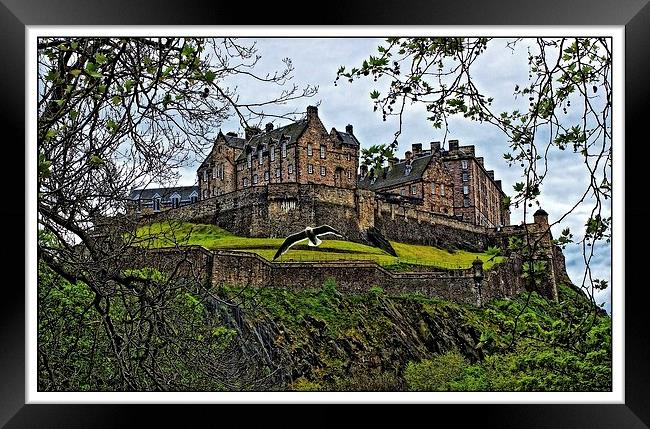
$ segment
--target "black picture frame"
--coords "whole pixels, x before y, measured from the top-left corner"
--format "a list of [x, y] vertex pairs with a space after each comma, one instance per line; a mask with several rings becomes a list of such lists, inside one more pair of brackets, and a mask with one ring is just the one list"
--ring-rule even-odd
[[[365, 1], [354, 3], [301, 3], [297, 5], [272, 3], [257, 6], [253, 17], [250, 5], [186, 0], [182, 2], [162, 1], [0, 0], [0, 97], [0, 107], [6, 168], [1, 168], [2, 183], [14, 185], [4, 189], [11, 200], [0, 211], [0, 217], [7, 230], [1, 252], [6, 272], [0, 297], [0, 424], [8, 428], [37, 427], [93, 427], [150, 426], [158, 422], [166, 422], [182, 413], [185, 425], [200, 424], [207, 411], [188, 406], [142, 405], [25, 405], [25, 290], [19, 286], [26, 283], [20, 267], [24, 266], [24, 232], [16, 226], [25, 224], [25, 207], [18, 184], [26, 179], [19, 160], [25, 160], [25, 27], [31, 25], [227, 25], [309, 24], [309, 20], [321, 16], [324, 24], [361, 25], [625, 25], [625, 125], [626, 151], [625, 170], [626, 196], [625, 225], [633, 231], [644, 229], [646, 213], [635, 204], [641, 194], [633, 191], [642, 184], [645, 156], [629, 156], [636, 151], [643, 155], [646, 130], [650, 67], [647, 43], [650, 39], [650, 7], [647, 0], [606, 1], [598, 0], [494, 1], [457, 0], [444, 2], [404, 1], [387, 4]], [[625, 293], [625, 403], [618, 405], [566, 405], [443, 405], [427, 406], [437, 419], [462, 417], [462, 424], [500, 427], [641, 428], [650, 426], [650, 336], [647, 330], [650, 320], [646, 297], [647, 280], [641, 278], [645, 261], [643, 252], [637, 252], [633, 239], [625, 243]], [[235, 411], [245, 418], [249, 415], [285, 417], [287, 411], [275, 409], [254, 413]], [[370, 412], [354, 412], [365, 417], [384, 415], [386, 407]], [[335, 413], [315, 411], [322, 422], [336, 417]], [[403, 413], [395, 413], [404, 422], [408, 417]], [[636, 240], [642, 239], [640, 234], [634, 234]]]

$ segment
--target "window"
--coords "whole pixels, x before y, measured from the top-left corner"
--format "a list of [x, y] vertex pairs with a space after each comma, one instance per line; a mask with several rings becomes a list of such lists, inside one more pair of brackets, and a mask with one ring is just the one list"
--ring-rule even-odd
[[462, 176], [462, 181], [465, 182], [469, 181], [469, 173], [463, 173]]
[[307, 144], [307, 154], [308, 156], [312, 156], [313, 155], [313, 151], [312, 144]]
[[160, 211], [161, 199], [159, 198], [154, 198], [153, 203], [153, 210], [157, 212]]
[[252, 167], [252, 153], [249, 152], [247, 155], [247, 167], [250, 168]]
[[417, 193], [417, 185], [413, 184], [415, 185], [411, 185], [411, 193], [412, 195], [416, 195]]
[[275, 177], [280, 178], [281, 176], [281, 169], [279, 168], [277, 168], [275, 173]]
[[436, 184], [434, 183], [432, 183], [431, 188], [432, 194], [435, 195], [436, 193]]
[[411, 175], [410, 174], [412, 170], [412, 165], [408, 164], [405, 167], [405, 173], [403, 174], [407, 175]]
[[321, 166], [320, 169], [320, 174], [321, 176], [325, 176], [326, 174], [326, 168], [325, 166]]
[[468, 195], [469, 193], [469, 188], [466, 184], [464, 187], [463, 185], [463, 193], [464, 195]]
[[350, 161], [351, 157], [350, 153], [347, 153], [346, 156], [347, 161]]
[[308, 174], [313, 174], [313, 164], [308, 164]]
[[259, 165], [262, 165], [263, 161], [263, 151], [262, 149], [258, 149], [258, 161]]
[[325, 159], [326, 157], [326, 146], [324, 145], [320, 145], [320, 157], [321, 159]]
[[196, 195], [192, 195], [190, 198], [191, 203], [196, 203], [198, 200], [198, 196]]
[[464, 170], [468, 168], [468, 161], [466, 160], [462, 160], [461, 162], [461, 166]]
[[249, 182], [248, 179], [249, 178], [243, 178], [243, 187], [248, 187]]
[[257, 184], [258, 182], [258, 175], [256, 174], [254, 174], [252, 178], [252, 182], [253, 184]]
[[267, 183], [270, 179], [270, 173], [268, 170], [264, 172], [264, 179]]
[[290, 164], [288, 166], [288, 174], [293, 174], [293, 166], [294, 165]]
[[347, 175], [348, 179], [351, 179], [352, 178], [351, 171], [352, 170], [347, 170]]
[[401, 193], [402, 196], [406, 196], [406, 189], [402, 188], [400, 193]]
[[271, 161], [275, 161], [275, 147], [271, 147], [270, 150], [270, 159]]
[[283, 142], [281, 148], [281, 154], [282, 158], [286, 158], [287, 156], [287, 149], [286, 142]]
[[171, 197], [172, 208], [178, 208], [180, 205], [180, 197], [179, 197], [175, 195]]
[[470, 202], [469, 198], [464, 198], [464, 199], [463, 203], [464, 207], [468, 207], [470, 206]]
[[203, 170], [203, 180], [206, 181], [208, 180], [208, 173], [207, 169], [205, 170]]

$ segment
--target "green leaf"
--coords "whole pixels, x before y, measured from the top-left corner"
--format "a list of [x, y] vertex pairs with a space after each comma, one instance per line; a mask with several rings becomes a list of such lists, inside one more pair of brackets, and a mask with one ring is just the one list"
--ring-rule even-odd
[[72, 120], [74, 120], [79, 116], [79, 112], [74, 110], [72, 110], [69, 115]]
[[50, 177], [51, 174], [50, 169], [51, 165], [51, 161], [47, 160], [44, 154], [40, 153], [39, 152], [38, 165], [38, 176], [41, 177], [45, 178]]
[[121, 102], [122, 98], [120, 96], [116, 95], [114, 95], [111, 99], [113, 105], [119, 105]]
[[62, 106], [65, 102], [67, 100], [63, 99], [55, 99], [57, 100], [53, 100], [58, 106]]
[[517, 182], [513, 187], [516, 192], [522, 192], [524, 188], [524, 183], [520, 182]]
[[112, 134], [115, 134], [119, 128], [117, 123], [112, 119], [109, 119], [106, 124], [106, 127], [110, 130]]
[[134, 84], [134, 81], [129, 79], [124, 82], [124, 89], [126, 93], [130, 92]]
[[211, 82], [216, 78], [216, 74], [213, 71], [209, 70], [205, 73], [205, 80]]
[[47, 74], [45, 78], [48, 81], [54, 81], [59, 77], [59, 73], [53, 70], [50, 70]]
[[100, 53], [96, 53], [95, 55], [95, 59], [98, 64], [103, 64], [107, 62], [107, 58], [104, 54]]
[[97, 66], [95, 63], [90, 62], [86, 64], [85, 70], [88, 75], [94, 78], [101, 78], [104, 76], [98, 71]]
[[378, 99], [380, 95], [380, 94], [377, 90], [373, 90], [370, 94], [371, 99]]
[[71, 43], [71, 49], [76, 50], [78, 47], [78, 42], [74, 41], [72, 42]]
[[94, 167], [98, 167], [104, 164], [104, 160], [102, 158], [95, 154], [93, 154], [90, 156], [89, 163]]
[[82, 72], [81, 71], [80, 69], [74, 69], [70, 71], [71, 72], [69, 73], [75, 77], [80, 76], [78, 75]]

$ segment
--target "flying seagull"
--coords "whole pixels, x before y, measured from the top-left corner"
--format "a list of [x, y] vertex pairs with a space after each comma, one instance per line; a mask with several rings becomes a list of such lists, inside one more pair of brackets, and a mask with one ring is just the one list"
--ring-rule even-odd
[[330, 233], [343, 238], [343, 235], [329, 225], [323, 225], [314, 228], [308, 227], [303, 231], [288, 236], [277, 251], [273, 259], [275, 260], [287, 251], [291, 247], [295, 244], [308, 239], [308, 245], [314, 247], [320, 245], [322, 241], [318, 238]]

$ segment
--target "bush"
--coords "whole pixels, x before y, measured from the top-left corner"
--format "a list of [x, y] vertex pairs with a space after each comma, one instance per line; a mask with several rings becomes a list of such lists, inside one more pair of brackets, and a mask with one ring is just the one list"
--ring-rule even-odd
[[414, 391], [444, 391], [455, 390], [453, 384], [464, 376], [464, 372], [469, 365], [458, 351], [451, 351], [437, 356], [429, 360], [424, 360], [418, 363], [410, 362], [405, 369], [404, 377], [409, 390]]

